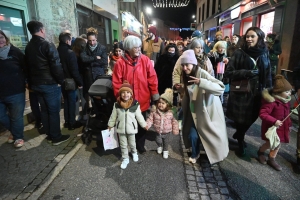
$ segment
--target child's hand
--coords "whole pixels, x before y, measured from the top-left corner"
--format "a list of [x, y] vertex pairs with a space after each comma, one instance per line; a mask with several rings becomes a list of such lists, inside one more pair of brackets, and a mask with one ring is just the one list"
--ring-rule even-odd
[[144, 129], [147, 130], [149, 129], [148, 126], [145, 126]]
[[109, 132], [110, 131], [112, 127], [108, 127]]
[[275, 122], [275, 126], [278, 127], [282, 125], [284, 123], [282, 121], [278, 120]]

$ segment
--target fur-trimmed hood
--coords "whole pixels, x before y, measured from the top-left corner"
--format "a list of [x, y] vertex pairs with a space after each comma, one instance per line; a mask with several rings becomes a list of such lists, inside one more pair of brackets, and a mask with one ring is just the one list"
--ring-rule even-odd
[[272, 89], [270, 88], [266, 88], [268, 89], [264, 89], [262, 92], [262, 98], [266, 101], [270, 103], [275, 102], [275, 99], [272, 95]]

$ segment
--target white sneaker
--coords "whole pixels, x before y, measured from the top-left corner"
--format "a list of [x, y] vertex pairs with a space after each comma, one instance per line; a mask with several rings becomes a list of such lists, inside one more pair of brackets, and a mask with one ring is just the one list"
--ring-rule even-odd
[[123, 159], [122, 163], [120, 167], [122, 168], [120, 169], [126, 169], [127, 166], [129, 162], [129, 160], [130, 159], [126, 158], [124, 159]]
[[191, 158], [190, 156], [189, 161], [190, 162], [194, 164], [196, 163], [196, 159], [195, 158]]
[[138, 154], [136, 153], [132, 153], [133, 159], [134, 162], [138, 162], [139, 158], [138, 159]]
[[181, 132], [182, 128], [182, 120], [178, 120], [179, 129]]
[[168, 158], [168, 151], [163, 151], [163, 158], [166, 159]]
[[160, 154], [162, 153], [162, 147], [158, 147], [157, 149], [157, 153]]

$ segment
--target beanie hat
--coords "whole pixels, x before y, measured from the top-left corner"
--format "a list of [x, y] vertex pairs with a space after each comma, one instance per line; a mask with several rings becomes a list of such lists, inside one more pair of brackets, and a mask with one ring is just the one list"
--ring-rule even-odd
[[196, 57], [194, 51], [195, 50], [186, 50], [186, 52], [185, 50], [181, 56], [181, 64], [192, 64], [197, 65], [197, 62]]
[[153, 33], [155, 36], [156, 34], [156, 27], [152, 26], [148, 28], [148, 32]]
[[129, 92], [133, 95], [133, 92], [132, 87], [126, 79], [121, 86], [119, 90], [119, 94], [120, 94], [124, 91], [128, 91]]
[[290, 83], [281, 75], [277, 75], [276, 74], [273, 88], [273, 92], [275, 93], [279, 93], [287, 91], [292, 89], [292, 87]]
[[169, 88], [166, 88], [165, 92], [159, 97], [167, 101], [168, 103], [168, 104], [172, 105], [173, 103], [173, 90]]
[[201, 38], [203, 35], [201, 31], [197, 30], [195, 30], [192, 34], [192, 38], [197, 37], [197, 38]]
[[222, 31], [217, 31], [219, 32], [216, 32], [215, 36], [217, 37], [219, 34], [222, 38]]

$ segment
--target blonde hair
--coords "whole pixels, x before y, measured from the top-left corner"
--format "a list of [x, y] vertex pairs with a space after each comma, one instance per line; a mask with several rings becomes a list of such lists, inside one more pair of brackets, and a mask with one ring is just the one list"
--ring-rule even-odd
[[225, 52], [224, 52], [226, 56], [227, 52], [227, 42], [225, 41], [218, 41], [214, 46], [212, 51], [215, 52], [217, 52], [217, 48], [220, 47], [221, 47], [225, 48]]
[[87, 34], [86, 34], [88, 38], [90, 35], [94, 35], [96, 38], [98, 34], [98, 30], [96, 28], [92, 27], [86, 29]]

